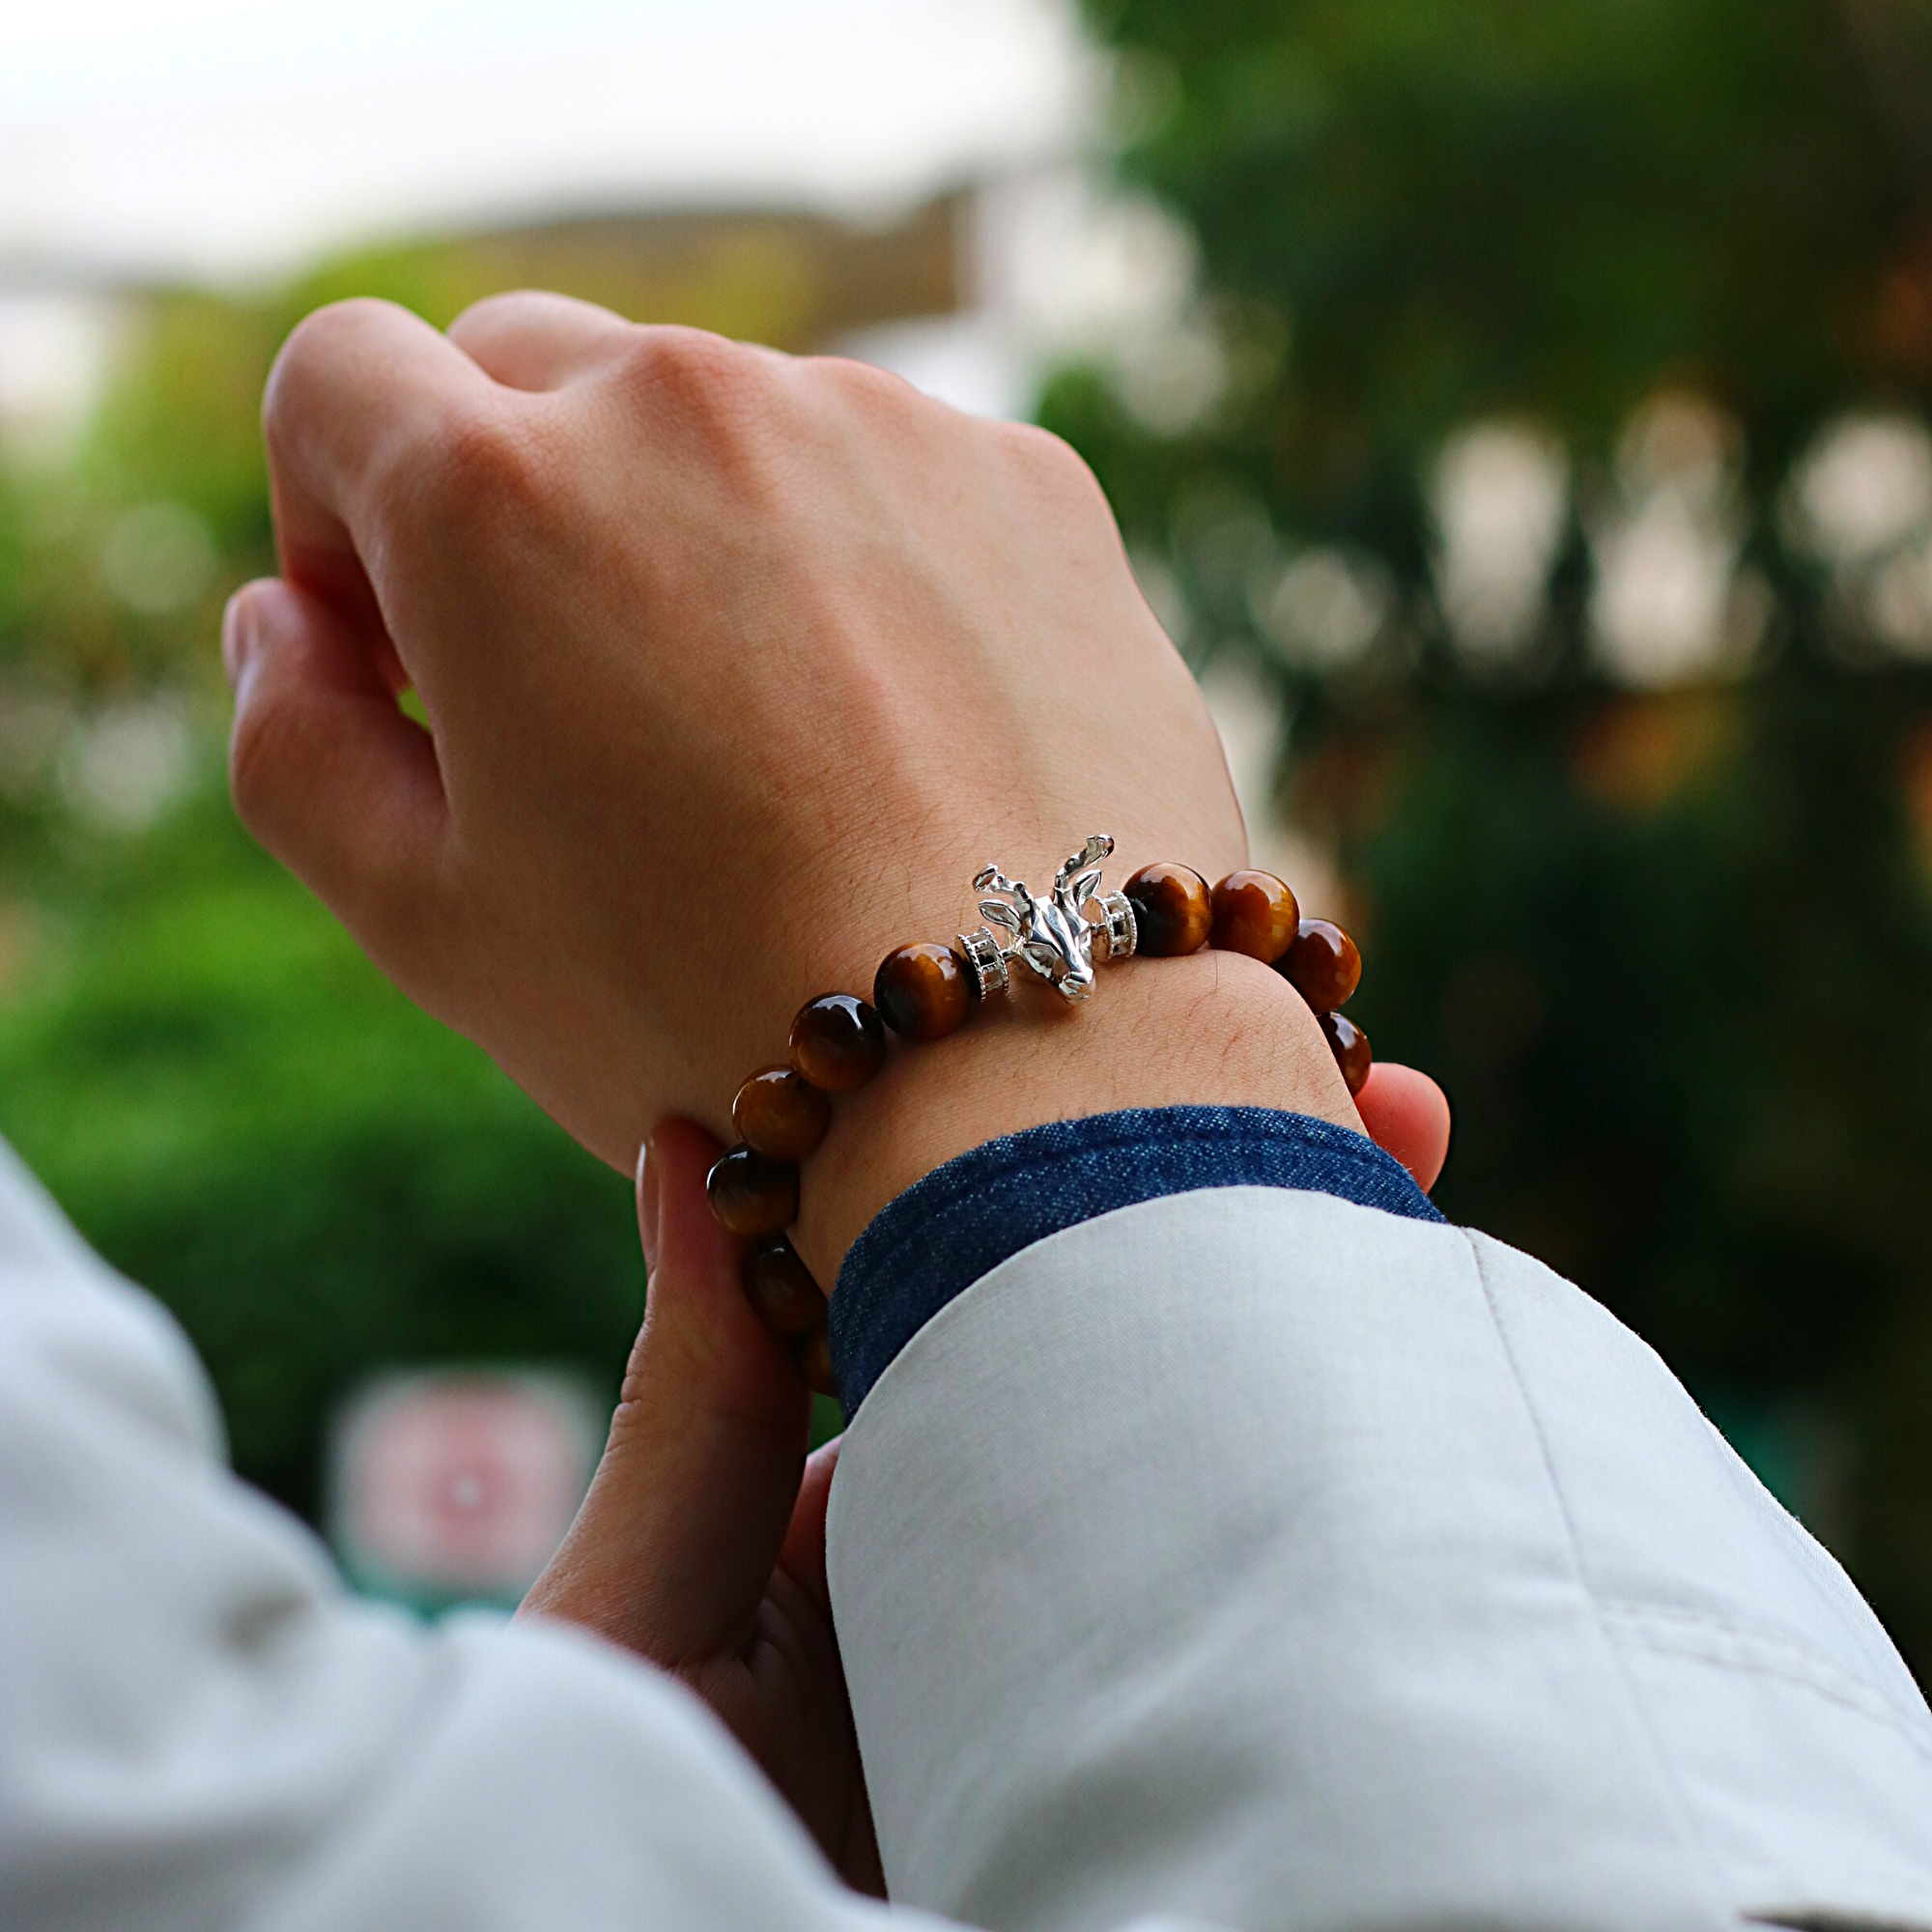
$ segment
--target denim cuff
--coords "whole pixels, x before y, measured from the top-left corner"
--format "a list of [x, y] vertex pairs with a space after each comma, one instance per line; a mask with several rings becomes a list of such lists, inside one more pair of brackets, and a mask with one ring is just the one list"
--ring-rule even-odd
[[1251, 1107], [1179, 1106], [1122, 1111], [1051, 1123], [988, 1142], [940, 1167], [886, 1206], [852, 1245], [840, 1270], [828, 1316], [832, 1355], [846, 1411], [853, 1413], [898, 1352], [948, 1303], [999, 1264], [1048, 1236], [1125, 1206], [1207, 1188], [1258, 1185], [1320, 1192], [1408, 1218], [1440, 1221], [1443, 1217], [1404, 1167], [1363, 1136], [1310, 1117]]

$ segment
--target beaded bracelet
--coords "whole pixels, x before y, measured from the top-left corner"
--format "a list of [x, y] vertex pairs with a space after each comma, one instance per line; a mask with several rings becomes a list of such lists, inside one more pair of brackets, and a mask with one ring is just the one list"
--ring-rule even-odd
[[1265, 870], [1236, 869], [1213, 887], [1185, 866], [1158, 862], [1139, 869], [1119, 893], [1100, 893], [1101, 862], [1115, 849], [1112, 838], [1094, 834], [1061, 867], [1046, 897], [988, 866], [973, 880], [985, 924], [956, 936], [951, 947], [922, 941], [897, 948], [878, 967], [870, 1003], [843, 991], [821, 995], [802, 1007], [790, 1027], [788, 1062], [754, 1070], [737, 1091], [730, 1113], [740, 1139], [708, 1172], [707, 1193], [712, 1214], [727, 1231], [751, 1243], [742, 1267], [744, 1291], [770, 1329], [790, 1343], [807, 1384], [816, 1392], [837, 1395], [826, 1326], [827, 1297], [784, 1235], [799, 1212], [800, 1163], [819, 1146], [831, 1124], [830, 1095], [862, 1088], [882, 1068], [888, 1050], [887, 1029], [908, 1042], [936, 1041], [962, 1027], [976, 1006], [1012, 987], [1015, 961], [1076, 1003], [1094, 991], [1095, 963], [1118, 963], [1135, 954], [1180, 957], [1209, 946], [1247, 954], [1274, 967], [1313, 1009], [1351, 1094], [1359, 1094], [1373, 1064], [1368, 1037], [1339, 1010], [1360, 981], [1360, 952], [1340, 925], [1301, 917], [1293, 891]]

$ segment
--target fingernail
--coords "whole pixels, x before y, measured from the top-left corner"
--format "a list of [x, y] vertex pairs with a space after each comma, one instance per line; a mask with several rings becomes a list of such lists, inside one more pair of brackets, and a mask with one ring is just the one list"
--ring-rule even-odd
[[651, 1157], [650, 1145], [647, 1140], [640, 1151], [638, 1188], [639, 1230], [647, 1275], [655, 1272], [660, 1243], [661, 1163]]

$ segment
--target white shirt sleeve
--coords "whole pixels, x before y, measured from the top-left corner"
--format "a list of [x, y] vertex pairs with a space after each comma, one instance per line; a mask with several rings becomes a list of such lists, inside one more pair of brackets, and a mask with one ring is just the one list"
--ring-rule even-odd
[[1094, 1932], [1142, 1911], [1188, 1912], [1230, 1926], [1734, 1927], [1744, 1916], [1801, 1925], [1932, 1925], [1932, 1717], [1889, 1641], [1838, 1566], [1769, 1497], [1646, 1346], [1576, 1289], [1494, 1241], [1312, 1193], [1241, 1186], [1153, 1199], [1056, 1233], [993, 1268], [923, 1327], [879, 1378], [849, 1430], [831, 1504], [833, 1597], [892, 1893], [983, 1926]]
[[921, 1920], [859, 1899], [839, 1885], [781, 1802], [708, 1712], [673, 1681], [565, 1627], [528, 1628], [479, 1619], [432, 1632], [399, 1613], [347, 1599], [311, 1534], [221, 1467], [217, 1423], [204, 1376], [170, 1318], [89, 1254], [12, 1155], [0, 1148], [0, 1925], [37, 1932], [642, 1932], [674, 1927], [718, 1932], [847, 1932]]
[[1577, 1293], [1493, 1244], [1308, 1194], [1236, 1188], [1146, 1203], [1054, 1236], [995, 1269], [916, 1336], [856, 1417], [832, 1500], [834, 1594], [888, 1872], [900, 1905], [881, 1909], [845, 1892], [731, 1740], [679, 1686], [583, 1636], [474, 1623], [436, 1631], [345, 1597], [309, 1533], [224, 1471], [207, 1384], [169, 1319], [89, 1256], [12, 1158], [0, 1152], [0, 1925], [365, 1932], [914, 1927], [922, 1905], [989, 1926], [1261, 1925], [1734, 1926], [1740, 1909], [1808, 1922], [1932, 1922], [1932, 1721], [1888, 1642], [1840, 1573], [1750, 1480], [1650, 1353]]

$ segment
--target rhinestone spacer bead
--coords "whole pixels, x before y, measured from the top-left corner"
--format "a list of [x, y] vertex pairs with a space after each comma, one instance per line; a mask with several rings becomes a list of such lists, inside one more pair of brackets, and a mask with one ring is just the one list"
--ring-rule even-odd
[[1111, 963], [1117, 963], [1133, 955], [1138, 945], [1138, 928], [1131, 901], [1122, 892], [1097, 895], [1094, 903], [1101, 916], [1095, 937], [1104, 937], [1104, 958]]
[[957, 947], [973, 976], [977, 997], [982, 1001], [1009, 989], [1009, 981], [1007, 960], [998, 942], [989, 928], [983, 926], [971, 932], [957, 935]]

